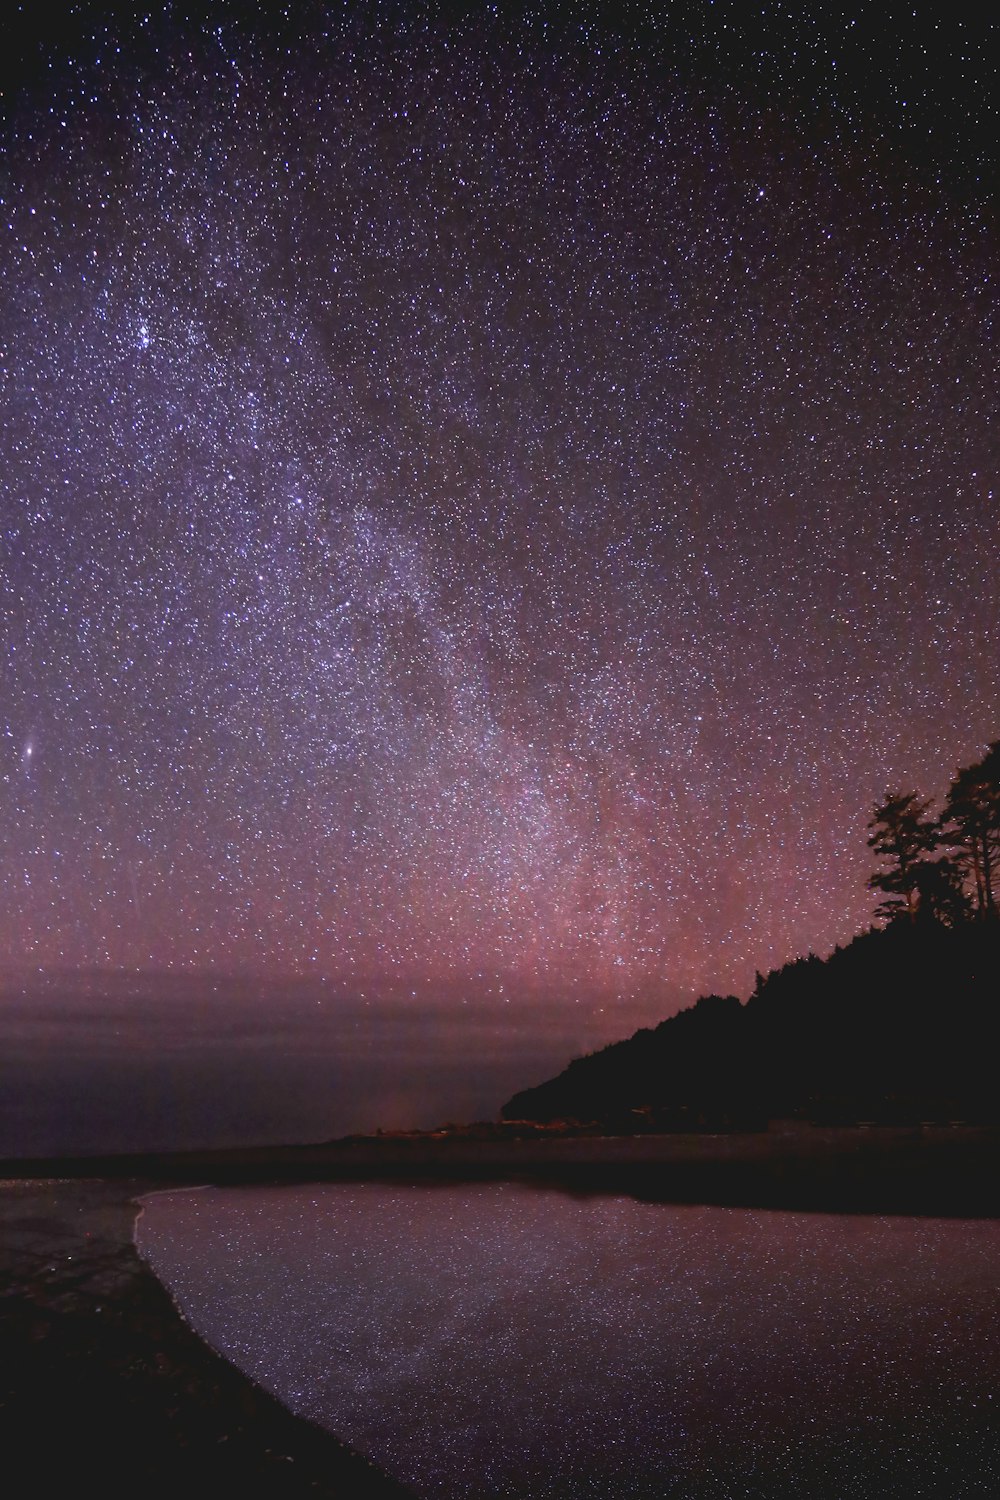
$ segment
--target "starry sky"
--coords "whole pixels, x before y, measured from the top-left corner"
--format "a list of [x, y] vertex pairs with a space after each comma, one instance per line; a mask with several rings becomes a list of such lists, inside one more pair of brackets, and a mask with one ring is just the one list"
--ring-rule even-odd
[[609, 21], [595, 9], [299, 5], [273, 16], [237, 5], [67, 8], [59, 31], [23, 15], [5, 45], [0, 514], [0, 960], [7, 969], [98, 967], [405, 982], [659, 996], [750, 988], [755, 970], [847, 939], [871, 920], [866, 818], [888, 786], [936, 794], [999, 733], [995, 33], [967, 7], [796, 6], [703, 3]]

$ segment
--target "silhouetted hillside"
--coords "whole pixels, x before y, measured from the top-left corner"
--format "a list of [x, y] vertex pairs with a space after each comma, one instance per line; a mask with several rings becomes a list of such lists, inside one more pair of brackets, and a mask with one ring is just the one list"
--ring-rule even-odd
[[504, 1119], [597, 1121], [610, 1129], [758, 1128], [774, 1117], [797, 1117], [817, 1122], [1000, 1121], [997, 1050], [1000, 1003], [1000, 926], [995, 922], [967, 923], [957, 927], [896, 921], [884, 930], [870, 930], [824, 960], [809, 956], [761, 978], [748, 1002], [713, 995], [655, 1027], [571, 1063], [558, 1077], [514, 1096], [500, 1111]]

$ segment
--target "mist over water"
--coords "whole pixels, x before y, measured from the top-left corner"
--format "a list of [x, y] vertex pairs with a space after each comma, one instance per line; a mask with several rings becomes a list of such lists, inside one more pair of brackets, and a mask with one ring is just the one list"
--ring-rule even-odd
[[1000, 1334], [996, 1321], [1000, 1225], [993, 1222], [797, 1214], [639, 1203], [627, 1198], [581, 1197], [514, 1184], [407, 1188], [368, 1184], [175, 1193], [148, 1198], [139, 1227], [139, 1245], [200, 1334], [299, 1413], [320, 1422], [425, 1496], [449, 1500], [719, 1500], [753, 1496], [763, 1500], [911, 1500], [995, 1495], [1000, 1484]]
[[623, 1000], [581, 1004], [541, 994], [509, 993], [501, 981], [454, 987], [408, 984], [347, 987], [317, 980], [273, 982], [176, 975], [34, 975], [0, 987], [0, 1156], [214, 1147], [323, 1140], [353, 1131], [428, 1127], [450, 1120], [493, 1118], [509, 1095], [560, 1070], [569, 1058], [626, 1032], [650, 1017], [650, 1006]]

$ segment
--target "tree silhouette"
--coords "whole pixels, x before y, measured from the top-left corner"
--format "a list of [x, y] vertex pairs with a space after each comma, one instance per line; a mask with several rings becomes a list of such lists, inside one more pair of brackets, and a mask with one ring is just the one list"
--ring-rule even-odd
[[973, 908], [984, 918], [1000, 916], [1000, 745], [996, 740], [979, 763], [957, 772], [939, 820], [915, 791], [890, 793], [872, 811], [867, 842], [884, 866], [868, 882], [883, 897], [878, 909], [885, 930], [869, 929], [823, 960], [810, 954], [762, 977], [745, 1005], [734, 997], [710, 996], [652, 1028], [572, 1062], [559, 1076], [514, 1095], [500, 1112], [506, 1121], [580, 1122], [583, 1128], [611, 1132], [759, 1129], [770, 1119], [792, 1117], [817, 1123], [950, 1121], [1000, 1124], [994, 1062], [1000, 1037], [1000, 921], [969, 921]]
[[926, 816], [931, 802], [921, 802], [915, 792], [888, 794], [883, 804], [875, 806], [868, 828], [872, 830], [867, 842], [876, 854], [889, 862], [888, 870], [874, 874], [869, 881], [869, 888], [883, 892], [884, 897], [875, 914], [890, 921], [904, 914], [915, 922], [923, 900], [935, 890], [940, 893], [949, 876], [943, 869], [934, 874], [929, 867], [941, 864], [928, 858], [940, 847], [941, 837], [937, 820]]
[[957, 858], [947, 854], [934, 859], [921, 860], [913, 870], [917, 901], [916, 921], [936, 921], [948, 927], [954, 927], [969, 919], [974, 905], [965, 890], [964, 873], [961, 863]]
[[1000, 865], [1000, 741], [994, 741], [981, 761], [958, 772], [948, 791], [941, 823], [946, 839], [955, 848], [957, 862], [973, 882], [977, 913], [980, 917], [997, 919], [997, 878]]

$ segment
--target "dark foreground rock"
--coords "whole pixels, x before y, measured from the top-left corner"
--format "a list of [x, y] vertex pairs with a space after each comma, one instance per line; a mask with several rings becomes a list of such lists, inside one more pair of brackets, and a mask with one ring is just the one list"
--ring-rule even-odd
[[324, 1431], [296, 1417], [205, 1345], [182, 1320], [169, 1296], [137, 1254], [132, 1239], [137, 1195], [153, 1183], [78, 1181], [11, 1181], [0, 1187], [0, 1447], [7, 1500], [63, 1500], [82, 1492], [103, 1500], [224, 1500], [296, 1500], [353, 1500], [354, 1496], [402, 1500], [410, 1493]]

